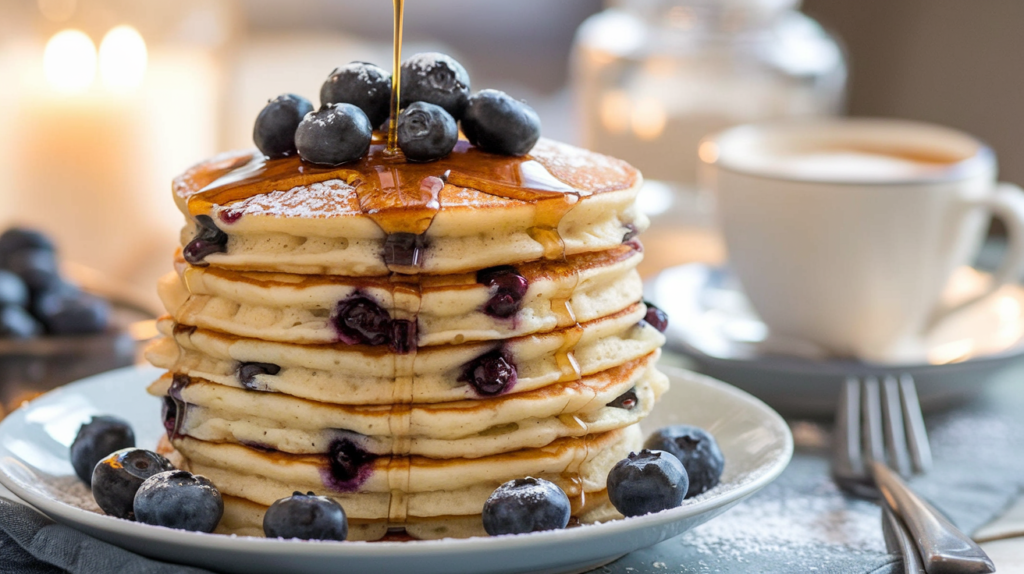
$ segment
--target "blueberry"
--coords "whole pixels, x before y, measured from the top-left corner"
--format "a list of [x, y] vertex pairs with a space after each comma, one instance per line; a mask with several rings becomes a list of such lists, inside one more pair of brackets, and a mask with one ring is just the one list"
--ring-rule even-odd
[[163, 456], [147, 450], [136, 448], [127, 448], [112, 453], [97, 463], [93, 471], [91, 483], [93, 496], [97, 504], [106, 514], [120, 518], [134, 520], [133, 504], [136, 493], [144, 481], [151, 476], [174, 469], [173, 465]]
[[13, 305], [23, 307], [29, 306], [29, 291], [23, 280], [17, 275], [9, 271], [0, 270], [0, 305]]
[[520, 156], [527, 154], [537, 142], [540, 136], [541, 125], [539, 117], [533, 109], [524, 102], [512, 98], [503, 92], [489, 89], [479, 92], [471, 97], [462, 120], [462, 129], [470, 142], [484, 151], [503, 155]]
[[638, 516], [676, 507], [680, 505], [687, 491], [689, 481], [685, 469], [678, 459], [669, 453], [662, 451], [644, 449], [639, 453], [630, 453], [628, 457], [618, 462], [609, 473], [607, 480], [608, 496], [614, 507], [625, 516]]
[[391, 333], [391, 323], [389, 314], [372, 300], [362, 295], [355, 295], [339, 303], [336, 309], [333, 322], [338, 331], [342, 342], [352, 345], [362, 344], [375, 346], [384, 344], [389, 341]]
[[183, 250], [183, 257], [189, 263], [195, 266], [206, 266], [205, 257], [215, 253], [223, 253], [227, 251], [228, 235], [218, 228], [211, 217], [207, 215], [197, 215], [196, 220], [196, 234]]
[[372, 137], [372, 126], [365, 113], [358, 107], [344, 102], [327, 106], [306, 116], [299, 125], [295, 135], [295, 140], [299, 154], [304, 160], [314, 163], [328, 165], [339, 165], [359, 159], [367, 153]]
[[84, 292], [62, 288], [58, 288], [39, 294], [34, 304], [34, 311], [45, 326], [48, 333], [55, 335], [82, 335], [102, 332], [107, 328], [110, 318], [110, 305], [106, 300]]
[[644, 301], [644, 303], [647, 307], [647, 312], [644, 319], [646, 322], [661, 332], [665, 332], [668, 326], [669, 319], [667, 314], [659, 308], [655, 306], [650, 302]]
[[424, 102], [415, 102], [402, 111], [398, 119], [398, 144], [407, 160], [415, 162], [427, 162], [437, 160], [450, 154], [458, 141], [458, 130], [455, 119], [440, 106]]
[[255, 362], [246, 362], [240, 364], [236, 372], [237, 377], [239, 381], [246, 389], [253, 390], [267, 390], [265, 386], [260, 384], [256, 378], [258, 375], [276, 375], [280, 372], [281, 367], [275, 364]]
[[322, 107], [330, 104], [345, 103], [357, 106], [365, 113], [373, 127], [379, 127], [388, 119], [390, 112], [391, 84], [391, 74], [376, 65], [364, 62], [352, 62], [352, 63], [336, 68], [322, 86], [320, 96]]
[[315, 495], [312, 491], [305, 495], [297, 491], [290, 497], [278, 500], [269, 507], [264, 516], [263, 523], [264, 535], [269, 538], [344, 541], [348, 534], [348, 524], [346, 515], [341, 505], [331, 498]]
[[400, 232], [389, 234], [386, 238], [382, 257], [386, 265], [391, 266], [414, 267], [422, 267], [423, 259], [427, 246], [426, 235]]
[[518, 534], [565, 528], [570, 519], [571, 507], [568, 497], [557, 485], [542, 479], [528, 477], [507, 482], [497, 488], [486, 501], [482, 513], [483, 525], [488, 534], [493, 536], [505, 534]]
[[482, 270], [477, 273], [477, 282], [488, 285], [494, 289], [494, 295], [485, 303], [484, 312], [488, 315], [499, 318], [510, 318], [520, 310], [522, 300], [528, 289], [529, 283], [513, 266], [502, 266]]
[[161, 418], [168, 438], [174, 438], [175, 434], [178, 429], [177, 421], [178, 417], [178, 403], [171, 396], [165, 396], [162, 401]]
[[29, 289], [34, 291], [44, 289], [53, 284], [59, 280], [59, 270], [55, 252], [49, 249], [39, 248], [27, 248], [8, 254], [6, 258], [6, 269], [20, 278]]
[[341, 438], [332, 442], [329, 449], [329, 464], [331, 476], [337, 485], [343, 487], [346, 483], [350, 484], [360, 478], [364, 473], [363, 469], [377, 457], [363, 449], [350, 438]]
[[0, 235], [0, 267], [6, 268], [9, 255], [18, 252], [26, 250], [43, 250], [54, 251], [55, 247], [52, 241], [47, 236], [40, 232], [35, 230], [23, 228], [11, 228]]
[[626, 231], [622, 239], [622, 243], [625, 243], [635, 238], [639, 233], [639, 231], [635, 225], [631, 223], [624, 224]]
[[401, 354], [405, 354], [410, 352], [417, 347], [417, 323], [413, 320], [403, 320], [397, 319], [391, 321], [389, 339], [388, 343], [390, 348], [394, 353]]
[[662, 450], [671, 453], [681, 461], [688, 474], [689, 486], [686, 496], [688, 498], [705, 492], [719, 483], [725, 464], [724, 457], [714, 437], [701, 428], [685, 425], [677, 425], [660, 429], [645, 441], [645, 448]]
[[449, 56], [438, 53], [421, 53], [413, 56], [401, 64], [401, 107], [406, 108], [417, 102], [425, 102], [442, 107], [455, 119], [462, 118], [468, 102], [471, 89], [469, 74], [461, 64]]
[[142, 483], [134, 497], [133, 509], [137, 521], [146, 524], [196, 532], [210, 533], [215, 529], [222, 516], [224, 507], [221, 495], [211, 481], [205, 477], [181, 470], [170, 470], [149, 477]]
[[632, 388], [618, 397], [614, 400], [605, 406], [628, 410], [632, 410], [638, 403], [638, 399], [635, 388]]
[[80, 479], [87, 485], [91, 485], [93, 471], [97, 463], [115, 451], [135, 446], [135, 437], [132, 429], [128, 423], [120, 418], [109, 416], [94, 417], [87, 423], [81, 425], [76, 437], [70, 447], [70, 456], [73, 468]]
[[480, 395], [491, 396], [499, 394], [511, 388], [517, 382], [517, 369], [511, 359], [500, 350], [496, 350], [481, 356], [469, 363], [458, 381], [470, 383]]
[[300, 123], [307, 114], [313, 111], [313, 106], [306, 98], [293, 94], [283, 94], [268, 102], [256, 119], [253, 134], [254, 141], [258, 149], [270, 158], [279, 158], [293, 155], [297, 152], [296, 143], [296, 131]]
[[43, 333], [43, 327], [36, 319], [23, 308], [16, 305], [2, 305], [0, 308], [0, 339], [26, 339], [38, 336]]

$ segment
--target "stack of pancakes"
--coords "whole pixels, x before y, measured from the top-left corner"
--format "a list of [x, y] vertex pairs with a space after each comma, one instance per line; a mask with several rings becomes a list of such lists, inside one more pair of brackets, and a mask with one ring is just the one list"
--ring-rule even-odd
[[190, 169], [173, 183], [175, 200], [188, 219], [173, 273], [161, 280], [160, 293], [169, 314], [158, 322], [164, 336], [147, 351], [150, 362], [169, 371], [148, 389], [164, 400], [165, 449], [179, 466], [209, 477], [225, 497], [225, 514], [218, 532], [262, 535], [262, 516], [268, 505], [297, 491], [328, 495], [341, 502], [350, 520], [350, 539], [374, 540], [399, 535], [422, 539], [484, 535], [480, 515], [485, 500], [499, 484], [528, 475], [552, 480], [571, 497], [573, 517], [584, 523], [616, 516], [604, 492], [608, 470], [643, 442], [637, 425], [667, 388], [667, 379], [654, 368], [664, 337], [647, 322], [637, 267], [643, 252], [635, 237], [648, 223], [633, 205], [642, 177], [624, 162], [544, 139], [524, 158], [487, 155], [463, 141], [449, 157], [424, 165], [389, 157], [376, 139], [368, 156], [356, 164], [330, 168], [314, 167], [294, 157], [271, 161], [251, 152], [222, 155]]

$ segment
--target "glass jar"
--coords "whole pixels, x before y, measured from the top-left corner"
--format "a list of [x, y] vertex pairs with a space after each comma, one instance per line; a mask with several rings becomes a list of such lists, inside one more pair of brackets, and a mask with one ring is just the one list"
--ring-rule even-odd
[[847, 71], [838, 43], [813, 20], [796, 10], [800, 0], [612, 0], [610, 8], [589, 18], [580, 28], [575, 40], [574, 81], [585, 147], [625, 159], [641, 169], [646, 177], [690, 186], [696, 182], [697, 144], [704, 135], [740, 123], [779, 117], [836, 114], [842, 110]]
[[573, 59], [573, 82], [583, 146], [629, 161], [644, 173], [646, 183], [638, 198], [638, 206], [651, 217], [652, 226], [643, 237], [647, 250], [640, 272], [647, 277], [669, 266], [697, 261], [715, 264], [725, 262], [724, 246], [714, 224], [712, 195], [697, 188], [698, 144], [703, 136], [736, 124], [774, 118], [839, 114], [843, 110], [847, 73], [843, 54], [836, 40], [816, 22], [798, 11], [800, 0], [611, 0], [610, 8], [585, 20], [576, 35]]

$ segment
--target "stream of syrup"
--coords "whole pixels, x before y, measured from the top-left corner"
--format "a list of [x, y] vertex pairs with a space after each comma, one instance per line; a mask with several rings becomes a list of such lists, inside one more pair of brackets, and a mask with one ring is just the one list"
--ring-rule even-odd
[[393, 0], [394, 21], [393, 44], [393, 58], [392, 87], [390, 107], [390, 118], [386, 151], [388, 155], [400, 155], [397, 138], [397, 122], [400, 111], [401, 71], [401, 56], [403, 40], [404, 12], [405, 0]]

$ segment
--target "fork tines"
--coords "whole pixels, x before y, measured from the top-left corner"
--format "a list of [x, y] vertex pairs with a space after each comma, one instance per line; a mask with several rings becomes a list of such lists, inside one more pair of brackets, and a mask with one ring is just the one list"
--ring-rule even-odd
[[866, 462], [873, 460], [884, 462], [903, 476], [925, 472], [931, 467], [931, 452], [913, 379], [910, 375], [905, 374], [898, 376], [886, 375], [881, 378], [870, 376], [862, 378], [848, 377], [843, 386], [836, 418], [836, 447], [833, 451], [836, 458], [833, 462], [834, 473], [838, 476], [869, 478]]

